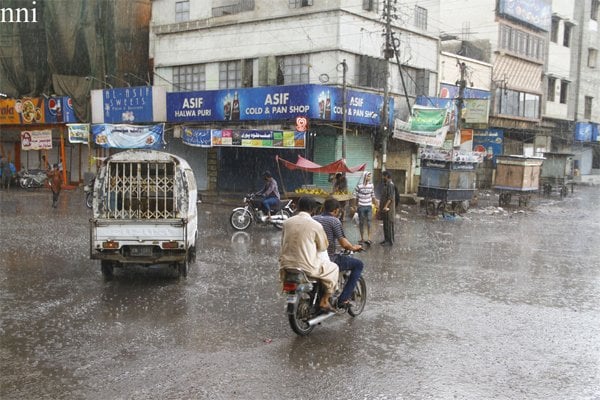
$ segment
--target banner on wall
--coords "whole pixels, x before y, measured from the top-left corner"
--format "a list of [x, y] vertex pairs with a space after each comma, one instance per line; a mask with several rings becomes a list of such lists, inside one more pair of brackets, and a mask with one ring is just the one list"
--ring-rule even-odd
[[420, 107], [415, 105], [413, 108], [413, 114], [407, 122], [396, 119], [394, 128], [393, 137], [399, 139], [407, 141], [435, 147], [440, 147], [443, 145], [445, 138], [450, 126], [450, 112], [445, 108], [430, 108]]
[[20, 134], [21, 144], [21, 148], [23, 151], [36, 150], [47, 150], [52, 149], [52, 130], [38, 130], [36, 131], [22, 131]]
[[90, 129], [90, 124], [67, 124], [68, 131], [68, 135], [69, 143], [88, 143], [89, 139]]
[[138, 149], [153, 149], [157, 150], [163, 147], [164, 124], [155, 124], [157, 125], [144, 126], [120, 124], [96, 124], [92, 125], [92, 137], [93, 141], [97, 146], [105, 148]]
[[476, 130], [473, 134], [473, 150], [484, 154], [484, 159], [493, 160], [495, 163], [496, 155], [503, 155], [503, 149], [504, 131], [501, 129], [488, 129], [486, 130]]
[[199, 147], [212, 147], [211, 134], [211, 129], [196, 129], [192, 128], [184, 127], [182, 133], [182, 139], [183, 143], [190, 146]]
[[212, 130], [212, 145], [216, 147], [220, 146], [239, 147], [270, 148], [301, 149], [305, 148], [305, 132], [285, 131], [255, 130]]

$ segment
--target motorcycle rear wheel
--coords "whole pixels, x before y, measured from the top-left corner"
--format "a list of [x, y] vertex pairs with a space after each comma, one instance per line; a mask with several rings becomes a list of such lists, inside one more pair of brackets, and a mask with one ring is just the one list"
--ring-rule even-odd
[[348, 310], [348, 314], [355, 317], [362, 313], [364, 309], [366, 302], [367, 294], [367, 290], [366, 283], [363, 277], [361, 276], [358, 281], [350, 299], [354, 303]]
[[[278, 212], [284, 219], [283, 219], [284, 221], [290, 218], [292, 215], [286, 210], [282, 210]], [[283, 221], [281, 221], [281, 223], [273, 224], [276, 228], [280, 230], [283, 228], [282, 224]]]
[[237, 230], [244, 230], [248, 228], [252, 222], [252, 217], [249, 211], [243, 209], [239, 209], [233, 211], [230, 217], [230, 223], [233, 228]]
[[297, 307], [296, 312], [292, 314], [288, 314], [289, 323], [293, 331], [300, 336], [306, 336], [311, 333], [314, 328], [314, 326], [309, 325], [311, 306], [310, 302], [306, 299], [301, 299]]

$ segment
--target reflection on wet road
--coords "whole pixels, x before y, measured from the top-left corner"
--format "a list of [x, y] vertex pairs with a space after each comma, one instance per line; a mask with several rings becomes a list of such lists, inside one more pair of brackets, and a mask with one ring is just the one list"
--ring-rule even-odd
[[[483, 204], [458, 219], [429, 218], [415, 206], [402, 206], [397, 219], [397, 243], [392, 249], [375, 246], [358, 256], [366, 262], [365, 274], [369, 290], [366, 309], [356, 320], [344, 315], [328, 320], [306, 338], [297, 338], [288, 326], [276, 276], [280, 232], [271, 227], [255, 226], [244, 232], [235, 232], [228, 226], [229, 207], [201, 203], [199, 252], [187, 279], [178, 280], [168, 267], [118, 269], [114, 281], [104, 282], [97, 262], [89, 260], [88, 213], [80, 191], [64, 192], [57, 210], [52, 209], [50, 194], [44, 191], [0, 191], [0, 399], [58, 398], [211, 399], [397, 399], [401, 398], [464, 399], [575, 399], [600, 397], [600, 187], [581, 187], [564, 200], [537, 198], [528, 209], [506, 209]], [[352, 243], [358, 240], [357, 227], [347, 221], [345, 228]], [[381, 227], [377, 227], [375, 241], [381, 240]]]

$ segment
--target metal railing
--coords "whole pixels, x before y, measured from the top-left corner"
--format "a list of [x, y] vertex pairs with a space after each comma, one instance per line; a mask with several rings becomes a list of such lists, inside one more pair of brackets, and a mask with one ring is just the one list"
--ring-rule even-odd
[[235, 4], [225, 6], [215, 7], [212, 10], [212, 16], [217, 17], [236, 14], [247, 11], [252, 11], [255, 7], [255, 0], [240, 0]]

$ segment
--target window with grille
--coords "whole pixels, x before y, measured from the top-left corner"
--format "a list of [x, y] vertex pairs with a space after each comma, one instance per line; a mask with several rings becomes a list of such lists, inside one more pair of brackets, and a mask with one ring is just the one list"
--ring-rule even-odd
[[556, 78], [550, 77], [548, 77], [547, 96], [547, 101], [552, 102], [556, 101], [555, 100], [556, 84]]
[[428, 12], [427, 9], [417, 6], [415, 8], [415, 26], [423, 30], [427, 30], [427, 16]]
[[591, 119], [592, 113], [592, 109], [593, 97], [587, 96], [585, 96], [584, 105], [584, 118], [587, 119]]
[[313, 0], [289, 0], [289, 7], [292, 8], [299, 8], [303, 7], [312, 6], [313, 4]]
[[551, 25], [551, 31], [550, 40], [555, 43], [558, 43], [558, 37], [559, 23], [559, 19], [557, 18], [552, 18]]
[[277, 84], [280, 85], [296, 84], [309, 83], [309, 55], [293, 55], [291, 56], [277, 57], [277, 64], [278, 69], [277, 78]]
[[175, 4], [175, 21], [178, 22], [189, 21], [190, 17], [190, 4], [189, 0], [184, 0], [186, 1], [177, 1]]
[[386, 83], [385, 74], [387, 60], [366, 56], [360, 56], [358, 60], [359, 65], [357, 70], [358, 76], [357, 82], [361, 86], [375, 88], [384, 88]]
[[571, 38], [572, 28], [573, 26], [570, 24], [565, 23], [564, 26], [563, 46], [566, 47], [570, 47]]
[[560, 88], [560, 103], [563, 104], [567, 104], [568, 98], [568, 94], [569, 86], [568, 82], [564, 81], [561, 81]]
[[598, 15], [600, 7], [600, 0], [592, 0], [591, 5], [590, 15], [590, 19], [597, 21], [598, 19]]
[[363, 10], [375, 12], [378, 12], [378, 0], [363, 0]]
[[538, 60], [543, 60], [544, 54], [543, 48], [545, 43], [543, 38], [515, 28], [507, 25], [500, 25], [500, 31], [499, 46], [503, 49], [521, 56], [532, 58]]
[[186, 91], [205, 90], [206, 77], [204, 64], [196, 64], [194, 65], [176, 66], [172, 68], [173, 90], [176, 91]]
[[588, 57], [587, 66], [591, 68], [596, 68], [597, 66], [597, 62], [598, 50], [591, 48], [589, 48], [588, 51]]
[[219, 89], [238, 88], [242, 86], [242, 76], [241, 61], [238, 60], [234, 61], [223, 62], [219, 63]]

